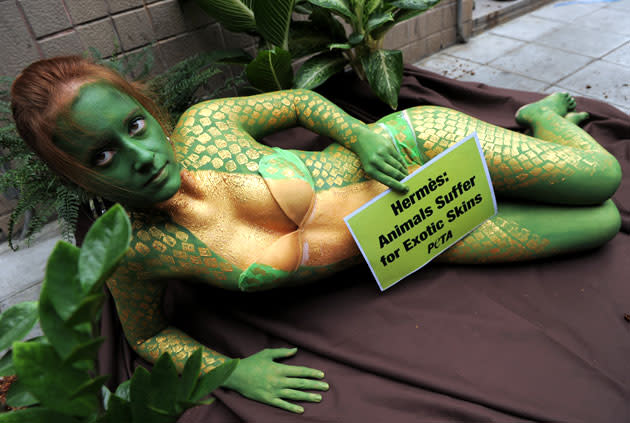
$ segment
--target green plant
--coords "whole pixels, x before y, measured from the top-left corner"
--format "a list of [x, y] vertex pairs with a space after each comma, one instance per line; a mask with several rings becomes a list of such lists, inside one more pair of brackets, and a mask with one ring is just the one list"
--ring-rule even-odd
[[7, 235], [9, 244], [12, 249], [17, 249], [13, 242], [14, 229], [17, 223], [27, 211], [37, 210], [26, 224], [28, 228], [25, 233], [28, 240], [43, 227], [55, 213], [59, 216], [63, 235], [65, 239], [72, 239], [77, 220], [79, 203], [85, 197], [78, 187], [63, 183], [27, 146], [18, 135], [11, 117], [10, 107], [8, 99], [8, 88], [13, 80], [6, 78], [0, 78], [0, 170], [5, 169], [0, 175], [0, 192], [5, 192], [11, 189], [15, 189], [19, 192], [18, 201], [10, 216]]
[[[393, 109], [397, 108], [403, 66], [402, 53], [398, 50], [387, 50], [383, 48], [383, 40], [387, 32], [396, 24], [416, 16], [437, 4], [440, 0], [196, 0], [199, 5], [231, 31], [244, 32], [262, 37], [261, 49], [256, 58], [246, 67], [247, 77], [253, 86], [264, 91], [283, 89], [292, 87], [313, 89], [349, 65], [361, 79], [366, 80], [375, 94]], [[290, 61], [312, 55], [300, 68], [294, 78]], [[293, 11], [302, 16], [292, 21]], [[345, 21], [348, 32], [340, 21]]]
[[[12, 407], [27, 407], [20, 410], [0, 414], [0, 422], [90, 422], [117, 423], [174, 422], [184, 410], [193, 406], [213, 402], [202, 399], [227, 379], [239, 361], [233, 360], [200, 377], [201, 361], [201, 349], [194, 353], [186, 363], [181, 378], [177, 374], [173, 361], [168, 354], [162, 354], [150, 372], [141, 367], [137, 368], [131, 380], [123, 383], [112, 393], [103, 385], [108, 376], [95, 375], [95, 360], [102, 338], [95, 335], [103, 299], [103, 284], [128, 249], [132, 226], [122, 206], [116, 205], [94, 223], [80, 249], [64, 241], [57, 243], [49, 259], [39, 301], [16, 304], [0, 315], [0, 350], [13, 347], [0, 361], [0, 375], [17, 374], [17, 380], [11, 387], [7, 395], [7, 404]], [[16, 342], [27, 334], [39, 318], [44, 337], [28, 342]]]

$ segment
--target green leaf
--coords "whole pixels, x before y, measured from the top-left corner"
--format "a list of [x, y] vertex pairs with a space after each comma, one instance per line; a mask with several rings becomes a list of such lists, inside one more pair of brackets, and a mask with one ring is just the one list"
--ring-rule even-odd
[[79, 280], [78, 263], [80, 249], [64, 241], [58, 241], [48, 259], [45, 276], [45, 282], [48, 287], [48, 295], [53, 306], [59, 316], [65, 321], [71, 316], [76, 309], [84, 293]]
[[398, 104], [398, 97], [402, 78], [403, 66], [402, 53], [398, 50], [377, 50], [362, 58], [362, 62], [367, 78], [369, 84], [373, 92], [383, 101], [395, 110]]
[[12, 356], [12, 351], [10, 350], [4, 354], [4, 356], [0, 360], [0, 377], [5, 376], [11, 376], [15, 374], [15, 369], [13, 365]]
[[114, 269], [116, 265], [126, 252], [129, 245], [131, 234], [131, 226], [127, 215], [121, 205], [117, 204], [111, 208], [94, 223], [86, 235], [80, 252], [78, 265], [81, 284], [84, 292], [93, 292], [100, 287], [100, 283], [104, 281]]
[[356, 33], [351, 34], [348, 39], [350, 45], [354, 46], [359, 44], [360, 43], [364, 40], [365, 36], [364, 34], [355, 32]]
[[333, 75], [342, 71], [347, 63], [347, 61], [340, 53], [324, 53], [307, 60], [298, 71], [296, 78], [296, 88], [312, 89], [320, 85]]
[[131, 379], [130, 389], [131, 407], [131, 411], [134, 422], [152, 422], [153, 414], [147, 406], [150, 398], [151, 382], [150, 374], [144, 367], [137, 367]]
[[175, 412], [178, 387], [179, 378], [175, 366], [169, 353], [163, 353], [153, 367], [151, 371], [149, 404], [157, 409], [163, 410], [168, 414], [174, 414]]
[[40, 402], [30, 393], [28, 389], [22, 381], [19, 379], [12, 383], [6, 396], [7, 405], [16, 408], [27, 407], [35, 405]]
[[200, 375], [202, 355], [202, 349], [199, 348], [188, 358], [185, 364], [179, 384], [177, 394], [177, 399], [180, 401], [184, 401], [189, 399], [195, 387], [197, 380]]
[[331, 37], [328, 30], [321, 30], [315, 27], [312, 22], [302, 22], [294, 22], [291, 26], [289, 36], [289, 51], [294, 59], [302, 57], [325, 50], [329, 44], [334, 43], [336, 40]]
[[76, 329], [68, 325], [61, 318], [55, 310], [50, 300], [48, 292], [49, 290], [47, 281], [45, 280], [42, 286], [39, 303], [40, 326], [51, 344], [62, 358], [68, 358], [73, 351], [79, 346], [88, 342], [91, 338], [91, 334], [89, 330], [83, 331], [77, 328]]
[[257, 0], [253, 2], [253, 7], [256, 23], [256, 27], [259, 33], [271, 44], [282, 47], [283, 49], [288, 50], [288, 36], [290, 23], [295, 1], [293, 0], [273, 0], [269, 1]]
[[83, 396], [90, 397], [95, 397], [102, 389], [103, 385], [109, 377], [108, 375], [103, 375], [89, 380], [79, 387], [71, 394], [69, 398], [72, 399], [78, 398]]
[[343, 26], [327, 9], [319, 7], [314, 7], [312, 14], [310, 16], [310, 21], [315, 29], [330, 35], [334, 41], [338, 41], [341, 42], [346, 40], [346, 31]]
[[12, 306], [0, 314], [0, 351], [10, 348], [13, 342], [22, 340], [34, 326], [38, 319], [38, 304], [36, 301], [19, 303]]
[[382, 0], [368, 0], [368, 1], [365, 7], [365, 16], [370, 17], [373, 12], [377, 10], [380, 5], [382, 4]]
[[104, 385], [102, 386], [101, 387], [101, 396], [104, 409], [107, 410], [110, 397], [113, 395], [111, 391], [107, 388], [108, 387]]
[[250, 82], [254, 87], [264, 91], [273, 91], [291, 88], [293, 81], [293, 71], [291, 65], [291, 57], [289, 52], [279, 48], [275, 47], [271, 50], [263, 50], [259, 51], [258, 55], [246, 68], [246, 75]]
[[388, 5], [400, 8], [401, 9], [406, 9], [420, 11], [425, 11], [437, 4], [441, 0], [396, 0], [392, 1], [388, 1]]
[[99, 349], [105, 338], [101, 337], [97, 337], [99, 338], [92, 339], [85, 343], [76, 347], [64, 361], [71, 364], [77, 361], [88, 360], [96, 360]]
[[14, 364], [20, 381], [43, 405], [49, 409], [74, 416], [89, 416], [99, 409], [96, 395], [89, 395], [73, 396], [77, 388], [89, 381], [87, 374], [63, 363], [61, 359], [52, 346], [34, 343], [14, 343]]
[[197, 4], [208, 14], [223, 24], [223, 26], [231, 31], [240, 32], [252, 31], [256, 29], [256, 22], [252, 6], [255, 0], [196, 0]]
[[348, 4], [346, 0], [309, 0], [309, 2], [313, 4], [338, 13], [339, 14], [348, 18], [352, 21], [355, 19], [355, 15], [353, 13], [350, 9]]
[[371, 16], [368, 20], [366, 27], [366, 32], [370, 33], [374, 30], [379, 28], [388, 22], [393, 22], [394, 18], [391, 13], [387, 12], [388, 13], [377, 13]]
[[328, 46], [329, 50], [335, 50], [333, 49], [344, 50], [349, 50], [353, 47], [350, 44], [346, 43], [333, 43]]
[[210, 372], [205, 374], [199, 379], [191, 398], [192, 401], [198, 401], [202, 398], [208, 395], [223, 383], [231, 374], [237, 366], [239, 362], [238, 358], [227, 361]]
[[77, 305], [76, 309], [66, 322], [70, 326], [75, 326], [82, 323], [91, 323], [95, 321], [96, 317], [100, 311], [105, 298], [104, 294], [98, 293], [84, 297]]
[[130, 393], [130, 388], [131, 380], [127, 380], [119, 385], [116, 390], [114, 394], [115, 395], [124, 400], [129, 401], [130, 401], [131, 398]]
[[78, 420], [66, 415], [41, 407], [35, 407], [26, 409], [3, 413], [0, 413], [0, 422], [3, 423], [78, 423]]
[[104, 414], [102, 422], [105, 423], [131, 423], [133, 420], [132, 415], [131, 404], [127, 401], [120, 398], [113, 394], [109, 399], [106, 413]]

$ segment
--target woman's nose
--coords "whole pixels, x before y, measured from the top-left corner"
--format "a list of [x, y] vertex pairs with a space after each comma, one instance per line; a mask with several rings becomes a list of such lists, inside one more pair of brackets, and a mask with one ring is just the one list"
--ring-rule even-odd
[[147, 173], [153, 170], [155, 153], [154, 152], [142, 149], [137, 149], [134, 164], [133, 163], [134, 170], [140, 173]]

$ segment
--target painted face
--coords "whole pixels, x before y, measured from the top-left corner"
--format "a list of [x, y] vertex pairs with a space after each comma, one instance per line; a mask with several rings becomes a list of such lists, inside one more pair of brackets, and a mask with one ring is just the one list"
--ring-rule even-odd
[[96, 177], [87, 173], [83, 185], [91, 191], [111, 200], [135, 207], [145, 207], [168, 199], [176, 193], [180, 185], [180, 169], [175, 159], [173, 150], [157, 120], [146, 111], [137, 101], [108, 84], [101, 82], [83, 84], [72, 104], [69, 117], [59, 119], [57, 123], [58, 128], [53, 139], [56, 146], [98, 175]]

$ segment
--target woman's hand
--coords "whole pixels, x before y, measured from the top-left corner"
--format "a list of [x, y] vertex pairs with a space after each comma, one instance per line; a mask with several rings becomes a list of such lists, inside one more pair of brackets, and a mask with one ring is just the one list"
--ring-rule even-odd
[[386, 185], [396, 191], [403, 192], [407, 192], [408, 188], [398, 181], [402, 180], [408, 174], [406, 165], [403, 158], [391, 141], [380, 135], [366, 129], [358, 138], [356, 143], [352, 146], [352, 150], [358, 155], [364, 170], [370, 177]]
[[224, 383], [224, 387], [238, 391], [244, 396], [251, 399], [297, 413], [304, 413], [304, 408], [285, 400], [320, 402], [322, 398], [320, 394], [306, 392], [302, 390], [316, 390], [325, 391], [329, 389], [328, 383], [312, 379], [320, 379], [324, 378], [324, 373], [318, 370], [305, 367], [287, 365], [276, 363], [275, 359], [291, 357], [296, 354], [297, 348], [290, 349], [279, 348], [277, 349], [266, 349], [241, 360], [235, 370]]

